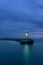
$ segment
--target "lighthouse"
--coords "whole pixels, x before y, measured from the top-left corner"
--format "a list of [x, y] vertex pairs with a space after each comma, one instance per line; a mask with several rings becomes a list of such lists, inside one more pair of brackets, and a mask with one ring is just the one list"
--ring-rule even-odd
[[28, 40], [28, 32], [26, 32], [26, 40]]

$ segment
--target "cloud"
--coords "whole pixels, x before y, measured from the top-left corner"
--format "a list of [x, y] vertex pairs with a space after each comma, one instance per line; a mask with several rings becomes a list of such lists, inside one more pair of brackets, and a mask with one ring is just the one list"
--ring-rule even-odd
[[[33, 31], [33, 32], [35, 31], [35, 32], [37, 32], [37, 36], [38, 36], [38, 32], [37, 31], [39, 31], [43, 35], [42, 33], [42, 30], [39, 29], [43, 29], [43, 0], [0, 0], [0, 33], [2, 31], [2, 32], [7, 32], [10, 33], [11, 32], [13, 33], [14, 32], [14, 30], [29, 30], [29, 32]], [[20, 31], [18, 31], [18, 34]], [[33, 34], [36, 35], [36, 33]], [[38, 29], [38, 30], [35, 29]], [[40, 36], [40, 33], [39, 36]], [[40, 30], [40, 31], [39, 31]], [[40, 31], [41, 31], [41, 32]], [[32, 35], [31, 36], [32, 36]]]

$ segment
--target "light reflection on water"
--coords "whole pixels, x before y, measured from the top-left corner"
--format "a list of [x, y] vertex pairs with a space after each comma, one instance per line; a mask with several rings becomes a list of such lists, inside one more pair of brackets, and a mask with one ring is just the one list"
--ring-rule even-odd
[[29, 46], [30, 45], [26, 44], [25, 43], [23, 52], [24, 56], [24, 61], [25, 65], [28, 65], [30, 60], [30, 51]]

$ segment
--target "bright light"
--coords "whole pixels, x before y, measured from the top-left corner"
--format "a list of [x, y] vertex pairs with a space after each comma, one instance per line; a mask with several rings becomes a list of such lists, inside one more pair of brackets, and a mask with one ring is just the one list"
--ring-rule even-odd
[[28, 32], [26, 32], [26, 37], [28, 37]]

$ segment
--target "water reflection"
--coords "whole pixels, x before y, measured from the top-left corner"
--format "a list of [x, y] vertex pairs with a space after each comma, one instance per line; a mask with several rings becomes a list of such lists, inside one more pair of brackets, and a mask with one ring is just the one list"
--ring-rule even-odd
[[23, 52], [24, 56], [24, 61], [25, 65], [29, 65], [30, 57], [30, 49], [28, 44], [26, 44], [25, 43]]

